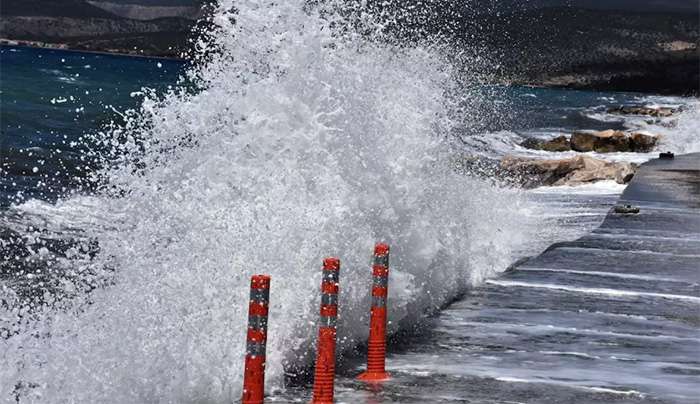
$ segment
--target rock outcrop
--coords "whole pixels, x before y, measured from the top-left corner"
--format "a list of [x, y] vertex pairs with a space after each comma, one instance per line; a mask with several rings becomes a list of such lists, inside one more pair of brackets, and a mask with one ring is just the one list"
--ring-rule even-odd
[[636, 115], [656, 117], [669, 117], [673, 115], [677, 112], [675, 109], [666, 107], [633, 106], [621, 106], [619, 107], [611, 108], [607, 111], [610, 113], [625, 115]]
[[598, 132], [576, 132], [572, 134], [570, 142], [573, 150], [580, 152], [586, 152], [595, 151], [600, 153], [615, 152], [626, 152], [630, 151], [630, 144], [628, 136], [623, 131], [607, 130]]
[[544, 185], [556, 186], [565, 185], [573, 186], [603, 180], [613, 180], [621, 184], [629, 182], [633, 176], [636, 169], [636, 165], [628, 163], [611, 162], [586, 156], [579, 156], [562, 159], [551, 159], [547, 160], [506, 156], [501, 160], [500, 165], [501, 170], [519, 177], [521, 184], [526, 187], [532, 187]]
[[652, 151], [656, 145], [660, 137], [657, 136], [639, 132], [629, 134], [631, 149], [636, 152], [640, 152], [644, 153]]
[[587, 152], [594, 151], [599, 153], [620, 152], [649, 152], [654, 148], [658, 140], [657, 136], [639, 132], [633, 133], [626, 133], [621, 131], [609, 130], [604, 131], [592, 132], [576, 132], [572, 134], [570, 142], [572, 151]]
[[521, 146], [529, 149], [549, 151], [550, 152], [556, 152], [571, 151], [571, 146], [569, 140], [566, 136], [560, 136], [550, 140], [544, 140], [533, 138], [529, 138], [524, 141]]

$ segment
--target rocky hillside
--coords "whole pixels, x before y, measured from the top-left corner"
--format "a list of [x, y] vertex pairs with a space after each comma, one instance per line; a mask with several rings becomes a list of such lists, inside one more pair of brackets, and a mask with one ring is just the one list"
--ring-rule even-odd
[[89, 4], [118, 16], [125, 18], [137, 20], [152, 20], [160, 18], [169, 18], [178, 17], [193, 20], [198, 19], [201, 15], [201, 7], [194, 5], [184, 6], [169, 5], [165, 6], [161, 5], [148, 5], [124, 3], [120, 3], [112, 1], [93, 1], [87, 0]]
[[112, 19], [117, 17], [113, 14], [93, 6], [82, 0], [5, 0], [0, 3], [0, 14], [3, 20], [9, 18], [17, 16], [43, 16], [60, 17], [83, 18], [107, 18]]
[[142, 55], [178, 57], [186, 48], [187, 36], [195, 22], [196, 12], [190, 7], [166, 7], [158, 6], [148, 7], [135, 5], [127, 6], [120, 10], [146, 10], [150, 12], [138, 18], [129, 18], [110, 11], [108, 7], [96, 7], [104, 4], [83, 0], [3, 0], [0, 4], [0, 39], [33, 45], [52, 47], [64, 47], [73, 49], [137, 54]]
[[[698, 10], [690, 11], [689, 0], [675, 0], [661, 7], [647, 0], [644, 12], [564, 7], [528, 8], [516, 0], [503, 1], [503, 9], [475, 8], [466, 7], [464, 0], [438, 0], [430, 3], [414, 0], [368, 1], [369, 8], [389, 8], [392, 13], [398, 10], [397, 34], [402, 35], [406, 32], [447, 32], [461, 47], [482, 49], [481, 54], [490, 56], [494, 79], [508, 83], [678, 94], [697, 94], [700, 86], [700, 58], [698, 48], [700, 37]], [[178, 56], [186, 47], [188, 34], [201, 12], [200, 5], [214, 0], [1, 0], [0, 5], [0, 38], [55, 44], [78, 49], [135, 53], [147, 55]], [[614, 4], [628, 4], [628, 9], [638, 0], [617, 0]], [[420, 13], [415, 11], [417, 6], [427, 9]]]
[[[483, 34], [475, 40], [499, 53], [502, 64], [502, 77], [517, 83], [615, 90], [646, 91], [679, 94], [697, 94], [700, 84], [700, 56], [698, 50], [700, 39], [698, 13], [638, 13], [626, 11], [592, 10], [565, 8], [549, 8], [484, 20], [481, 24]], [[466, 38], [473, 29], [468, 27], [463, 33]]]

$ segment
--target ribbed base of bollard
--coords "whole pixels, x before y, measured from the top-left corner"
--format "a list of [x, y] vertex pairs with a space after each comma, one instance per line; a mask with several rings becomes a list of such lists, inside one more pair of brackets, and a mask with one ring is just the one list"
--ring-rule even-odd
[[391, 378], [388, 372], [365, 372], [359, 375], [357, 379], [361, 381], [370, 382], [381, 382], [386, 381], [391, 379]]

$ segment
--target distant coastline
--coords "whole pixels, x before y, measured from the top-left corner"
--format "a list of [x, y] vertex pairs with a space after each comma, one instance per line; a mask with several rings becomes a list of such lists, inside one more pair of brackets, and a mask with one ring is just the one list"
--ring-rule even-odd
[[65, 43], [55, 43], [39, 41], [15, 40], [4, 38], [0, 38], [0, 46], [5, 47], [28, 48], [65, 51], [79, 53], [94, 54], [110, 56], [131, 57], [153, 59], [160, 59], [186, 63], [186, 59], [180, 57], [165, 55], [134, 52], [129, 52], [125, 50], [118, 50], [106, 49], [102, 50], [80, 49], [76, 49]]
[[[682, 73], [681, 79], [692, 85], [688, 86], [668, 81], [678, 78], [667, 75], [665, 70], [649, 69], [643, 72], [638, 70], [632, 74], [624, 71], [613, 72], [610, 65], [600, 64], [596, 66], [590, 66], [584, 71], [553, 75], [545, 73], [529, 76], [502, 77], [495, 80], [494, 84], [510, 86], [522, 86], [538, 88], [565, 88], [574, 90], [617, 91], [687, 96], [697, 97], [700, 93], [700, 82], [692, 77], [698, 62], [686, 59], [673, 63], [669, 63], [665, 66], [671, 71], [678, 63], [686, 72]], [[165, 55], [157, 53], [150, 53], [139, 50], [130, 51], [126, 49], [91, 49], [77, 48], [65, 43], [57, 43], [49, 42], [0, 38], [0, 47], [31, 48], [110, 56], [166, 60], [175, 62], [186, 63], [187, 59], [181, 56]], [[688, 51], [697, 53], [697, 47]], [[632, 60], [629, 65], [636, 67]], [[620, 64], [612, 67], [619, 68]]]
[[[458, 49], [473, 50], [481, 57], [485, 55], [490, 63], [489, 79], [492, 83], [604, 91], [619, 91], [669, 95], [696, 96], [700, 95], [700, 23], [696, 13], [619, 11], [564, 7], [554, 7], [530, 10], [504, 15], [476, 15], [472, 18], [456, 15], [434, 15], [435, 21], [425, 23], [431, 27], [456, 26], [450, 33]], [[182, 61], [200, 27], [206, 27], [206, 19], [195, 20], [179, 17], [167, 17], [145, 20], [124, 17], [94, 6], [85, 0], [73, 0], [73, 7], [53, 10], [60, 15], [47, 15], [48, 0], [11, 0], [11, 8], [2, 2], [5, 12], [0, 24], [0, 44], [136, 57], [159, 58]], [[44, 8], [29, 8], [28, 3], [40, 4]]]

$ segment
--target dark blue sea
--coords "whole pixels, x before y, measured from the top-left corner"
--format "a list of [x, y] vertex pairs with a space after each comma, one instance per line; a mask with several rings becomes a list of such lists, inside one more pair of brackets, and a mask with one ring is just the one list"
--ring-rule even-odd
[[139, 95], [145, 87], [161, 92], [177, 84], [184, 66], [181, 61], [31, 48], [3, 46], [0, 50], [0, 95], [2, 102], [0, 113], [0, 208], [34, 198], [52, 200], [83, 187], [93, 187], [86, 179], [97, 165], [96, 134], [111, 124], [120, 124], [125, 110], [139, 108], [141, 100]]

